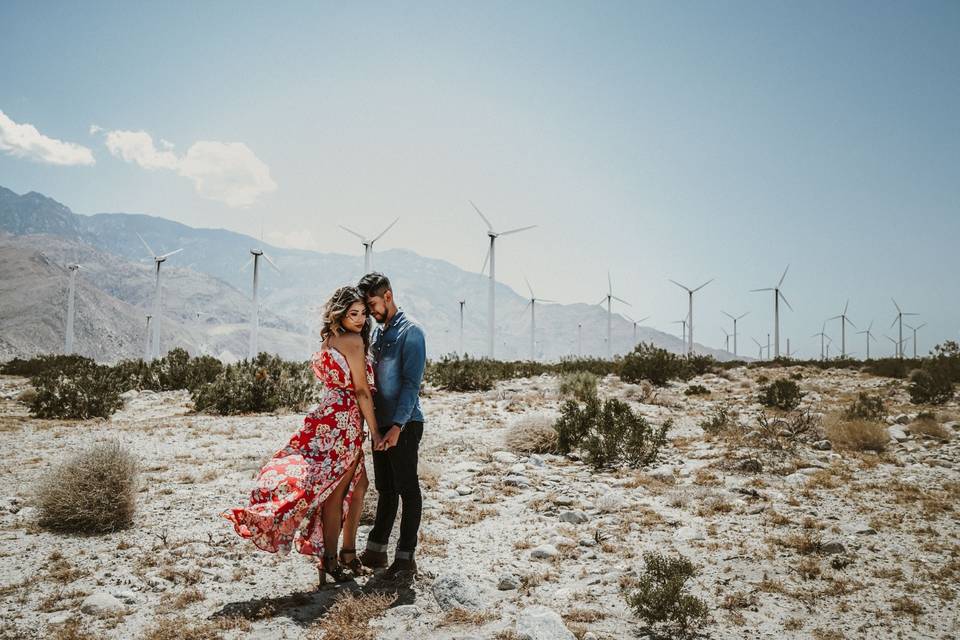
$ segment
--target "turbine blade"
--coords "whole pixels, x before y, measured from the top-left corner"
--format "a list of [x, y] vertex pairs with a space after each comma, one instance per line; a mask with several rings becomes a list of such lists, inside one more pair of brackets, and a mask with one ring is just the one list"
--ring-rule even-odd
[[693, 292], [695, 292], [701, 289], [714, 280], [714, 278], [711, 278], [711, 279], [701, 285], [693, 290]]
[[794, 310], [792, 306], [781, 292], [780, 293], [778, 289], [778, 294], [779, 296], [791, 311], [793, 311]]
[[838, 316], [834, 316], [827, 319], [829, 321], [833, 320], [844, 317], [839, 315]]
[[620, 302], [629, 305], [627, 306], [632, 306], [630, 303], [623, 299], [616, 296], [611, 296], [611, 298]]
[[790, 264], [788, 264], [783, 273], [777, 285], [778, 290], [779, 288], [782, 284], [789, 269]]
[[527, 286], [531, 296], [531, 299], [535, 299], [535, 295], [529, 282], [527, 278], [524, 275], [524, 279]]
[[629, 316], [629, 315], [625, 313], [621, 313], [622, 316], [632, 323], [636, 322]]
[[737, 318], [737, 320], [741, 319], [749, 314], [751, 312], [747, 311], [749, 312], [746, 312]]
[[469, 201], [471, 205], [484, 221], [490, 231], [496, 233], [490, 221], [486, 217], [472, 201]]
[[136, 233], [137, 236], [143, 244], [148, 251], [151, 257], [152, 258], [157, 256], [157, 255], [142, 237], [139, 233]]
[[182, 251], [183, 250], [182, 248], [165, 254], [161, 256], [158, 257], [162, 258], [166, 258]]
[[647, 316], [641, 319], [636, 321], [638, 323], [643, 322], [649, 319], [652, 316]]
[[843, 313], [843, 315], [846, 315], [849, 305], [849, 298], [846, 302]]
[[355, 236], [362, 240], [362, 242], [367, 243], [365, 236], [343, 225], [337, 225], [342, 229]]
[[381, 238], [386, 233], [396, 224], [400, 217], [398, 217], [384, 229], [381, 233], [371, 240], [371, 244]]
[[241, 272], [245, 271], [249, 265], [253, 262], [254, 258], [251, 256], [248, 260], [238, 271]]
[[721, 313], [732, 319], [736, 319], [732, 315], [725, 311], [721, 310]]
[[765, 291], [776, 290], [773, 288], [763, 288], [759, 289], [755, 289], [749, 291], [751, 292], [760, 292]]
[[532, 225], [505, 231], [498, 235], [503, 236], [517, 233], [534, 228], [538, 225]]
[[682, 284], [672, 279], [667, 279], [671, 282], [689, 292], [692, 292], [689, 288]]
[[850, 319], [845, 316], [844, 317], [846, 322], [848, 322], [852, 327], [857, 328], [858, 328]]
[[549, 299], [536, 299], [537, 302], [544, 303], [557, 303], [557, 301]]
[[898, 314], [897, 316], [895, 316], [890, 326], [891, 329], [897, 322], [900, 317]]
[[612, 294], [612, 280], [610, 271], [608, 269], [608, 294]]
[[603, 305], [607, 300], [609, 296], [607, 295], [606, 295], [596, 304], [600, 305]]
[[480, 273], [485, 273], [486, 267], [489, 260], [490, 252], [489, 246], [488, 246], [483, 262], [483, 264], [481, 268]]
[[928, 325], [926, 324], [928, 323], [924, 323], [920, 325], [915, 329], [918, 330]]
[[276, 265], [272, 259], [265, 253], [261, 254], [267, 261], [277, 272], [281, 272], [280, 268]]
[[902, 313], [902, 311], [898, 304], [897, 304], [896, 300], [891, 297], [891, 299], [898, 311], [898, 313]]

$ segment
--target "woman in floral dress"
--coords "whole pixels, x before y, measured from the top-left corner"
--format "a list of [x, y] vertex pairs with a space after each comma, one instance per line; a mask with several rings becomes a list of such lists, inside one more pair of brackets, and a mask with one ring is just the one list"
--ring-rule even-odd
[[[329, 573], [338, 583], [350, 579], [338, 559], [358, 575], [364, 569], [355, 556], [357, 527], [368, 482], [363, 455], [364, 419], [369, 427], [374, 448], [380, 448], [373, 403], [373, 369], [367, 355], [370, 330], [365, 301], [356, 287], [341, 287], [325, 305], [322, 332], [322, 348], [313, 356], [312, 369], [326, 389], [323, 399], [306, 417], [303, 425], [260, 471], [248, 505], [224, 511], [221, 515], [231, 521], [239, 535], [250, 540], [262, 550], [287, 554], [293, 545], [299, 553], [323, 558], [319, 568], [321, 587]], [[342, 528], [345, 543], [339, 555], [335, 551]]]

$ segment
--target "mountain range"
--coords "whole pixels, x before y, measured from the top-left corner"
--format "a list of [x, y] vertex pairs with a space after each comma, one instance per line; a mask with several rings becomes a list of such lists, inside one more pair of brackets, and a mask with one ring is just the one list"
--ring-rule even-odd
[[[126, 213], [77, 214], [56, 200], [35, 192], [20, 195], [0, 186], [0, 358], [63, 351], [70, 264], [80, 264], [76, 304], [75, 351], [104, 362], [144, 354], [146, 314], [151, 311], [154, 292], [154, 265], [137, 233], [158, 253], [184, 249], [162, 264], [163, 295], [161, 352], [180, 345], [192, 353], [208, 353], [229, 361], [246, 356], [251, 307], [252, 275], [241, 269], [255, 247], [267, 251], [281, 270], [261, 269], [259, 348], [289, 359], [304, 359], [318, 346], [319, 314], [326, 297], [339, 285], [356, 282], [363, 270], [363, 256], [276, 247], [225, 229], [195, 228], [160, 217]], [[467, 272], [446, 261], [425, 257], [407, 250], [395, 249], [375, 253], [375, 268], [390, 276], [399, 304], [425, 327], [430, 358], [459, 350], [459, 300], [465, 299], [464, 350], [473, 355], [485, 355], [487, 343], [486, 305], [488, 281], [482, 274]], [[582, 323], [582, 354], [606, 354], [606, 309], [594, 304], [540, 304], [537, 310], [537, 359], [554, 360], [577, 354], [577, 325]], [[530, 357], [530, 324], [526, 297], [497, 282], [498, 359], [525, 359]], [[678, 337], [641, 325], [636, 338], [681, 354], [685, 346]], [[613, 352], [622, 354], [633, 347], [633, 325], [621, 316], [613, 316]], [[732, 354], [697, 345], [697, 351], [725, 360]]]

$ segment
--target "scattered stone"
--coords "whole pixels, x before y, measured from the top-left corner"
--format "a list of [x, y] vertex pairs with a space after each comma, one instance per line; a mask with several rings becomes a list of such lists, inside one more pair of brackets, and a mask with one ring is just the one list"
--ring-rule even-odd
[[877, 531], [864, 522], [860, 521], [858, 522], [854, 522], [849, 524], [844, 527], [849, 533], [860, 535], [876, 535]]
[[585, 536], [580, 538], [578, 542], [579, 546], [588, 547], [592, 547], [596, 546], [597, 542], [594, 537]]
[[662, 465], [648, 471], [647, 470], [647, 475], [653, 478], [664, 480], [673, 480], [674, 472], [674, 467], [670, 465]]
[[575, 640], [574, 634], [567, 628], [559, 614], [545, 606], [533, 606], [522, 610], [517, 617], [516, 628], [517, 637], [521, 640]]
[[81, 612], [92, 615], [101, 616], [124, 612], [124, 606], [122, 602], [109, 593], [101, 591], [97, 591], [86, 597], [82, 603], [80, 608]]
[[422, 611], [418, 606], [411, 604], [406, 605], [399, 605], [388, 610], [390, 615], [406, 619], [411, 619], [418, 618], [422, 615]]
[[894, 440], [898, 442], [903, 442], [908, 440], [909, 438], [908, 434], [901, 428], [894, 426], [888, 427], [889, 437]]
[[526, 465], [522, 463], [517, 463], [512, 465], [509, 471], [510, 474], [521, 475], [525, 473], [526, 469]]
[[816, 450], [824, 451], [828, 451], [832, 449], [832, 444], [829, 440], [821, 440], [814, 442], [812, 446]]
[[432, 586], [432, 593], [443, 611], [447, 611], [456, 607], [472, 610], [479, 610], [483, 608], [479, 592], [475, 586], [463, 576], [459, 574], [447, 573], [437, 577]]
[[783, 478], [786, 483], [793, 485], [801, 485], [806, 483], [808, 476], [804, 474], [799, 472], [795, 472]]
[[473, 493], [473, 489], [471, 487], [464, 485], [458, 485], [455, 490], [459, 496], [464, 496], [469, 495]]
[[583, 524], [589, 521], [589, 516], [582, 511], [578, 510], [572, 511], [565, 511], [560, 514], [559, 519], [562, 522], [573, 524]]
[[674, 538], [684, 541], [702, 540], [706, 538], [706, 532], [701, 528], [696, 526], [688, 525], [687, 526], [683, 526], [677, 529], [674, 534]]
[[748, 473], [760, 473], [763, 471], [763, 467], [760, 461], [753, 458], [749, 458], [740, 462], [738, 466], [738, 470]]
[[503, 574], [499, 579], [497, 588], [502, 591], [518, 589], [521, 585], [520, 579], [516, 575], [510, 574]]
[[500, 463], [505, 464], [514, 464], [517, 460], [517, 456], [512, 453], [504, 451], [497, 451], [492, 454], [493, 460]]
[[538, 559], [549, 559], [557, 556], [559, 552], [555, 546], [551, 544], [544, 544], [533, 549], [530, 554], [531, 558]]
[[511, 486], [516, 486], [521, 488], [525, 488], [530, 486], [530, 482], [526, 477], [519, 475], [507, 475], [504, 479], [504, 484]]
[[562, 506], [570, 506], [575, 503], [575, 499], [570, 496], [557, 496], [553, 501], [555, 505]]
[[821, 550], [824, 554], [831, 555], [844, 553], [846, 550], [844, 546], [841, 542], [837, 541], [828, 541], [822, 545]]
[[894, 418], [894, 423], [902, 425], [908, 424], [912, 420], [908, 414], [900, 414]]

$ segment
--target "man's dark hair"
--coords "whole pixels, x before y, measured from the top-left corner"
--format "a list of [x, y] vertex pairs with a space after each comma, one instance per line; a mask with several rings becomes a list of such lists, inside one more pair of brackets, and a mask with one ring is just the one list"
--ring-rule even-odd
[[383, 296], [387, 290], [392, 290], [390, 281], [384, 274], [377, 272], [371, 272], [362, 277], [357, 286], [364, 298], [377, 297]]

